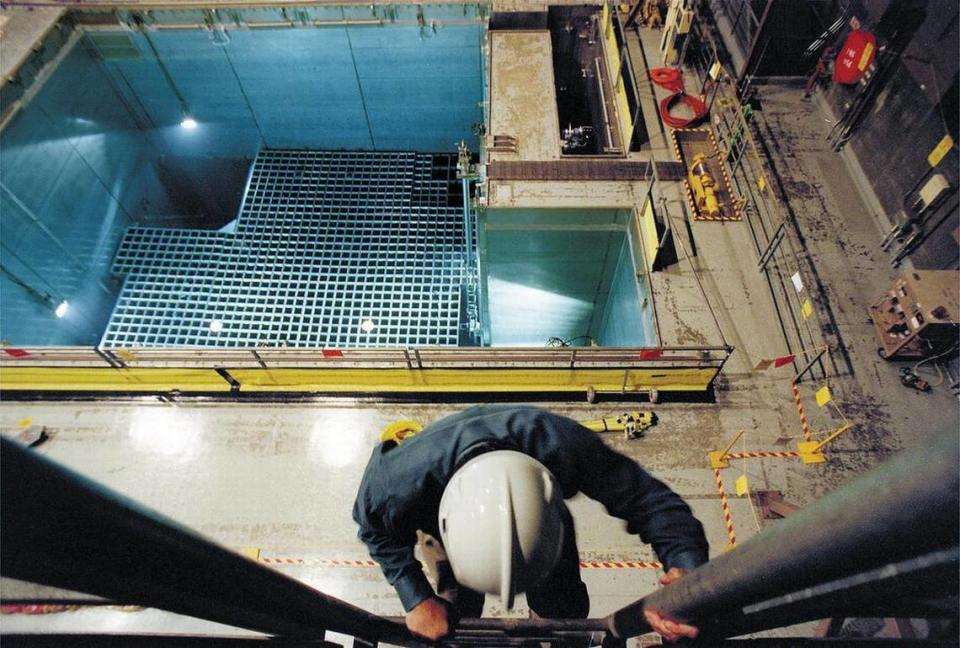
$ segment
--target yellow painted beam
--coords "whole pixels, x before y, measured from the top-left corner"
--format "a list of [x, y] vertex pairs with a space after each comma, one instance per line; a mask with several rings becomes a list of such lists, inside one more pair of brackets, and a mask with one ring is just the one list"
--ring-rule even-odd
[[623, 80], [623, 71], [621, 67], [620, 50], [618, 46], [612, 23], [612, 14], [605, 4], [601, 12], [601, 23], [605, 45], [605, 55], [610, 83], [617, 109], [620, 135], [624, 151], [629, 151], [632, 134], [632, 120]]
[[649, 195], [639, 215], [638, 221], [642, 239], [645, 265], [646, 263], [646, 269], [652, 271], [656, 261], [659, 243], [657, 232], [652, 200]]
[[64, 367], [5, 367], [0, 370], [0, 391], [12, 390], [53, 391], [98, 391], [143, 392], [179, 390], [185, 392], [230, 392], [230, 385], [212, 369], [132, 368], [128, 369]]
[[332, 370], [308, 369], [232, 370], [231, 375], [242, 384], [241, 391], [329, 391], [333, 392], [370, 391], [444, 392], [581, 391], [592, 385], [596, 391], [620, 391], [624, 386], [627, 391], [647, 391], [651, 388], [668, 391], [704, 391], [716, 373], [716, 369], [644, 369], [628, 370], [624, 384], [624, 370], [610, 369], [474, 369], [342, 369]]
[[[617, 369], [525, 369], [521, 368], [465, 369], [229, 369], [230, 374], [240, 385], [240, 392], [324, 392], [335, 393], [358, 392], [399, 392], [422, 393], [453, 392], [490, 392], [583, 391], [590, 387], [600, 392], [611, 391], [645, 392], [653, 388], [662, 391], [705, 391], [717, 372], [715, 368], [664, 368], [647, 369]], [[8, 368], [0, 371], [0, 390], [149, 392], [178, 390], [182, 392], [229, 392], [231, 386], [212, 369], [178, 369], [156, 368], [121, 369], [107, 368]]]

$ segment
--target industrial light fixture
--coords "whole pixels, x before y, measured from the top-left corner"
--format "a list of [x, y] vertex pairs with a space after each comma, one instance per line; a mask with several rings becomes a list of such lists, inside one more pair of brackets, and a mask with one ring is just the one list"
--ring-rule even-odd
[[69, 302], [65, 299], [59, 300], [48, 292], [42, 292], [36, 289], [20, 277], [5, 266], [0, 263], [0, 271], [16, 284], [22, 287], [27, 293], [41, 302], [48, 305], [53, 311], [57, 318], [61, 319], [65, 317], [69, 309]]
[[172, 76], [164, 63], [149, 34], [144, 30], [143, 35], [147, 43], [162, 74], [179, 104], [181, 115], [180, 126], [186, 130], [194, 130], [199, 124], [193, 117], [186, 99], [176, 85]]
[[215, 319], [210, 322], [209, 327], [210, 331], [217, 333], [223, 330], [223, 323], [220, 319]]
[[366, 319], [361, 322], [360, 328], [366, 333], [371, 333], [375, 328], [375, 323], [370, 319]]

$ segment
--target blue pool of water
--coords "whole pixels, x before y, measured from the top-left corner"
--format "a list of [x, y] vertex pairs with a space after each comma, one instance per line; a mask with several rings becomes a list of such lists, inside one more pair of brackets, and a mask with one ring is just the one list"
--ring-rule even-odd
[[[0, 133], [0, 244], [0, 338], [12, 345], [95, 345], [100, 338], [120, 287], [108, 270], [124, 230], [134, 225], [218, 229], [235, 217], [250, 162], [260, 148], [452, 151], [461, 139], [478, 150], [473, 125], [482, 121], [483, 69], [481, 50], [484, 26], [477, 24], [295, 28], [228, 31], [228, 43], [215, 44], [206, 30], [183, 30], [84, 35], [26, 107]], [[65, 300], [70, 306], [63, 318], [55, 317], [54, 308]], [[191, 130], [180, 126], [186, 111], [197, 123]]]

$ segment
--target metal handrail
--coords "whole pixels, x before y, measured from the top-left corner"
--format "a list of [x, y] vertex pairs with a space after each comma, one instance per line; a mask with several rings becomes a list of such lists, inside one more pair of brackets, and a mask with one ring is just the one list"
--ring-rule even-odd
[[733, 346], [669, 346], [645, 348], [585, 347], [541, 347], [498, 349], [486, 347], [468, 348], [429, 347], [409, 349], [323, 349], [266, 347], [209, 349], [189, 348], [161, 348], [101, 349], [85, 347], [26, 347], [0, 354], [0, 367], [92, 367], [137, 368], [161, 367], [192, 368], [379, 368], [390, 367], [414, 369], [451, 368], [550, 367], [583, 368], [614, 367], [618, 368], [721, 367], [733, 351]]
[[266, 633], [308, 639], [323, 639], [327, 630], [349, 634], [372, 642], [387, 641], [410, 645], [411, 639], [404, 626], [357, 608], [217, 545], [175, 522], [4, 437], [0, 437], [0, 495], [3, 501], [0, 529], [0, 575], [161, 609]]

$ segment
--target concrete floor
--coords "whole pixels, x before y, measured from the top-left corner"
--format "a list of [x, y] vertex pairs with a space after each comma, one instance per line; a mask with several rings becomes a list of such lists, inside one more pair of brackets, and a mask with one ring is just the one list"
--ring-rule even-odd
[[[367, 558], [349, 513], [366, 458], [383, 425], [404, 417], [428, 422], [466, 406], [441, 405], [373, 405], [345, 400], [314, 405], [270, 405], [3, 403], [0, 407], [0, 429], [12, 435], [24, 417], [51, 430], [52, 438], [38, 451], [170, 516], [230, 548], [259, 548], [263, 557], [303, 558], [306, 564], [277, 568], [323, 591], [380, 614], [401, 614], [400, 604], [375, 567], [332, 567], [324, 561]], [[902, 363], [879, 360], [865, 307], [882, 294], [893, 275], [878, 245], [884, 232], [855, 190], [841, 157], [830, 152], [823, 139], [829, 125], [814, 103], [802, 100], [797, 88], [761, 87], [763, 106], [756, 121], [767, 142], [823, 289], [816, 302], [830, 315], [843, 348], [828, 378], [836, 403], [855, 426], [827, 448], [827, 463], [807, 466], [796, 459], [758, 459], [735, 463], [722, 474], [739, 544], [761, 528], [749, 499], [733, 495], [734, 480], [746, 472], [751, 490], [780, 489], [787, 500], [803, 506], [840, 486], [902, 448], [912, 447], [944, 428], [958, 428], [958, 399], [943, 385], [924, 395], [900, 386], [897, 374]], [[658, 274], [654, 287], [667, 341], [713, 342], [718, 331], [692, 271], [696, 268], [725, 339], [737, 349], [725, 370], [713, 403], [662, 403], [653, 407], [661, 421], [641, 439], [629, 441], [610, 433], [604, 438], [684, 495], [706, 528], [714, 556], [728, 544], [717, 485], [706, 455], [741, 430], [747, 431], [735, 450], [790, 450], [801, 435], [799, 416], [792, 397], [790, 367], [754, 372], [756, 360], [784, 353], [768, 289], [761, 279], [745, 223], [694, 222], [690, 227], [697, 254]], [[227, 634], [236, 630], [152, 611], [126, 612], [100, 608], [35, 617], [4, 616], [3, 631], [167, 631]], [[583, 560], [651, 560], [653, 555], [594, 503], [580, 497], [572, 502]], [[584, 569], [584, 576], [592, 595], [591, 617], [608, 614], [656, 587], [657, 572], [650, 569]], [[542, 405], [581, 421], [637, 408], [630, 403], [548, 403]], [[816, 407], [812, 394], [822, 383], [801, 383], [801, 396], [815, 436], [839, 425], [836, 412]], [[676, 191], [673, 217], [682, 220]], [[504, 614], [496, 605], [488, 604], [488, 614]], [[526, 614], [522, 604], [510, 614]]]
[[[332, 567], [327, 561], [367, 559], [365, 547], [356, 539], [350, 508], [366, 461], [383, 425], [397, 418], [413, 418], [426, 423], [458, 410], [460, 406], [416, 405], [369, 405], [347, 402], [312, 406], [121, 404], [4, 404], [0, 411], [0, 428], [10, 434], [25, 417], [49, 430], [52, 438], [37, 449], [42, 454], [191, 527], [217, 543], [239, 550], [258, 548], [262, 559], [302, 558], [307, 564], [275, 567], [325, 592], [379, 614], [402, 615], [400, 604], [376, 567]], [[611, 446], [631, 456], [684, 496], [705, 526], [714, 554], [723, 551], [728, 541], [714, 477], [701, 450], [713, 427], [716, 407], [673, 404], [656, 408], [662, 421], [642, 439], [630, 441], [615, 433], [605, 435]], [[233, 630], [193, 620], [171, 618], [156, 611], [130, 612], [95, 609], [37, 617], [13, 615], [3, 618], [4, 631], [164, 631], [226, 633]], [[595, 502], [580, 496], [571, 501], [583, 561], [654, 561], [656, 557]], [[659, 572], [650, 568], [629, 569], [587, 568], [583, 573], [592, 597], [591, 617], [607, 615], [655, 588]], [[547, 404], [543, 406], [580, 420], [618, 413], [623, 405]], [[757, 532], [757, 525], [748, 499], [731, 497], [738, 543]], [[487, 613], [496, 616], [507, 614], [496, 601], [488, 601]], [[527, 615], [521, 602], [509, 615]], [[763, 473], [748, 467], [752, 479], [763, 480]]]

